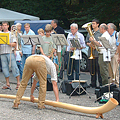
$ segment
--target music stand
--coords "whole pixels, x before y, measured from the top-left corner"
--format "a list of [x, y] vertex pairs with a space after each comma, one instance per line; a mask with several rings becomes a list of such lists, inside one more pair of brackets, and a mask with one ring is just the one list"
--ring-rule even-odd
[[10, 43], [9, 38], [9, 33], [0, 33], [0, 44], [9, 44]]
[[[80, 84], [81, 80], [80, 79], [80, 59], [83, 57], [79, 56], [82, 55], [80, 54], [81, 50], [80, 50], [82, 47], [79, 42], [79, 39], [78, 39], [72, 38], [74, 39], [70, 39], [71, 46], [75, 48], [75, 50], [78, 49], [79, 51], [79, 55], [78, 55], [79, 57], [79, 81], [78, 79], [77, 82], [80, 82], [79, 83], [79, 84], [72, 92], [69, 97], [70, 99], [72, 95], [75, 91], [78, 93], [76, 94], [80, 94], [78, 95], [82, 94], [83, 92], [88, 93], [86, 94], [90, 97], [88, 98], [91, 98], [88, 92], [84, 89], [84, 87]], [[77, 92], [76, 89], [79, 87], [79, 92]], [[76, 82], [76, 81], [76, 80], [71, 81], [74, 82]], [[82, 91], [81, 93], [80, 89], [81, 87]], [[73, 58], [72, 57], [72, 59], [73, 59]]]
[[[20, 36], [23, 38], [24, 45], [33, 45], [31, 46], [36, 45], [40, 45], [44, 44], [44, 42], [41, 35], [24, 35]], [[31, 83], [30, 83], [32, 87], [32, 77], [31, 79]], [[37, 89], [38, 91], [38, 88]]]
[[44, 44], [44, 42], [41, 35], [22, 35], [21, 37], [23, 38], [24, 44], [25, 45], [33, 45], [31, 46], [36, 45], [40, 45]]
[[[109, 55], [108, 54], [109, 49], [111, 49], [111, 46], [108, 40], [104, 37], [98, 37], [98, 38], [101, 42], [103, 46], [106, 50], [107, 51], [107, 55], [106, 58], [109, 63], [110, 61], [111, 60]], [[109, 84], [108, 82], [109, 88], [109, 99], [110, 97], [110, 77], [108, 77], [108, 80]], [[97, 98], [95, 102], [99, 100], [101, 98], [103, 98], [101, 97], [106, 95], [104, 93], [103, 95], [98, 98]], [[105, 85], [104, 84], [104, 86], [105, 86]], [[107, 93], [106, 92], [106, 94], [107, 94]]]
[[[57, 51], [61, 53], [61, 46], [63, 49], [63, 46], [68, 46], [68, 44], [66, 38], [64, 34], [51, 34], [54, 44], [57, 46]], [[63, 61], [63, 81], [64, 79], [64, 55], [62, 53]], [[62, 81], [59, 88], [59, 92], [60, 91], [62, 86]], [[60, 57], [62, 56], [57, 56]], [[60, 64], [60, 63], [59, 62], [59, 64]]]

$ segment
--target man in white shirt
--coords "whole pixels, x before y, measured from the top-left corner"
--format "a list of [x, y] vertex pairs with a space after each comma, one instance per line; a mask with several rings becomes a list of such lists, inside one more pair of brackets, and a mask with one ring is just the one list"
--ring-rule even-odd
[[117, 48], [119, 45], [118, 41], [117, 43], [118, 35], [117, 33], [116, 35], [116, 27], [113, 23], [109, 23], [107, 24], [108, 28], [108, 33], [110, 34], [110, 38], [109, 41], [111, 45], [112, 49], [110, 51], [111, 56], [111, 60], [109, 66], [109, 76], [111, 77], [110, 80], [111, 83], [115, 83], [119, 88], [119, 65], [117, 59], [118, 61], [118, 52]]
[[[108, 84], [108, 79], [109, 75], [108, 68], [108, 61], [104, 61], [103, 57], [103, 53], [108, 51], [106, 51], [106, 50], [100, 41], [91, 40], [98, 46], [99, 51], [98, 54], [99, 58], [98, 56], [98, 61], [100, 68], [100, 72], [102, 79], [102, 85]], [[100, 32], [101, 34], [102, 32], [102, 36], [100, 37], [105, 37], [109, 42], [110, 37], [109, 33], [107, 31], [108, 28], [106, 24], [104, 23], [102, 24], [101, 24], [99, 28]]]
[[[37, 80], [39, 80], [40, 85], [39, 89], [38, 106], [39, 109], [45, 108], [44, 103], [45, 105], [46, 89], [47, 77], [47, 73], [51, 75], [51, 79], [54, 84], [53, 89], [56, 97], [59, 102], [58, 94], [60, 93], [58, 93], [57, 80], [56, 68], [53, 62], [47, 57], [43, 55], [31, 55], [33, 56], [29, 56], [26, 60], [25, 66], [23, 72], [22, 80], [19, 88], [17, 92], [15, 101], [14, 102], [13, 108], [16, 108], [17, 110], [19, 103], [20, 105], [20, 100], [22, 97], [26, 88], [28, 82], [32, 74], [35, 72], [38, 78], [39, 79], [35, 78]], [[30, 95], [32, 103], [34, 100], [34, 98], [33, 94], [32, 96]], [[34, 92], [34, 87], [33, 88], [32, 86], [31, 91], [33, 90]], [[35, 86], [36, 84], [33, 85]]]
[[69, 33], [67, 37], [67, 41], [69, 45], [67, 47], [67, 54], [68, 58], [67, 56], [68, 60], [67, 65], [68, 70], [67, 74], [68, 72], [67, 77], [68, 75], [68, 80], [74, 80], [74, 69], [75, 71], [75, 79], [78, 80], [79, 80], [79, 66], [80, 68], [79, 64], [79, 60], [76, 60], [72, 58], [70, 58], [73, 54], [73, 52], [75, 48], [73, 47], [71, 47], [70, 39], [73, 39], [74, 38], [78, 40], [81, 46], [81, 49], [86, 47], [83, 34], [79, 33], [78, 30], [78, 25], [75, 23], [73, 23], [70, 25], [71, 33]]

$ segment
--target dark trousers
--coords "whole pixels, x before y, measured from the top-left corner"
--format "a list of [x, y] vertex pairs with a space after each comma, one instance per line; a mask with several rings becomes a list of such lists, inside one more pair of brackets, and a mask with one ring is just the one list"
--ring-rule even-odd
[[100, 86], [102, 86], [102, 80], [100, 72], [100, 68], [98, 62], [98, 57], [94, 57], [96, 58], [91, 60], [89, 58], [89, 62], [90, 66], [89, 69], [91, 76], [91, 83], [92, 87], [96, 87], [97, 85], [96, 84], [97, 78], [98, 76], [98, 81]]
[[[75, 71], [75, 79], [78, 80], [79, 80], [79, 60], [77, 60], [70, 58], [73, 54], [73, 52], [70, 53], [70, 56], [68, 51], [67, 54], [67, 59], [68, 57], [67, 64], [67, 71], [68, 75], [67, 73], [68, 80], [74, 80], [74, 69]], [[73, 61], [73, 62], [72, 63], [72, 61]]]

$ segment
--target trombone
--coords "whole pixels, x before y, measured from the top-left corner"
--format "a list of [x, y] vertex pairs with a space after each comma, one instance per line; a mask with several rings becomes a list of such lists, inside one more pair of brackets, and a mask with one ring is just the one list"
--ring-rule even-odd
[[11, 28], [11, 34], [14, 39], [15, 37], [17, 42], [16, 49], [17, 51], [20, 50], [20, 45], [19, 47], [18, 39], [17, 26], [16, 25], [12, 25]]
[[[76, 46], [73, 52], [73, 55], [70, 57], [71, 53], [71, 50], [69, 53], [69, 57], [67, 70], [67, 75], [70, 76], [72, 75], [73, 63], [73, 58], [74, 60], [76, 55], [75, 54]], [[72, 58], [71, 69], [70, 70], [71, 70], [69, 74], [69, 71], [70, 61], [70, 59], [71, 57]], [[76, 40], [74, 39], [73, 39], [74, 41]]]

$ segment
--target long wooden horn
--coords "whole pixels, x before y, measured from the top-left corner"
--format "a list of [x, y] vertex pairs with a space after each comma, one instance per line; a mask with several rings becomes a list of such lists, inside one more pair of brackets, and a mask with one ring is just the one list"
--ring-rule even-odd
[[[59, 102], [52, 101], [48, 100], [45, 100], [45, 104], [48, 105], [56, 107], [58, 107], [66, 109], [75, 111], [89, 114], [96, 114], [96, 118], [100, 118], [99, 117], [103, 118], [103, 115], [102, 114], [112, 110], [113, 109], [118, 105], [118, 101], [113, 98], [110, 98], [108, 102], [102, 106], [98, 107], [87, 107], [81, 106], [70, 104]], [[14, 95], [0, 94], [0, 98], [5, 98], [14, 99], [17, 97]], [[30, 101], [30, 98], [28, 97], [22, 97], [21, 100], [26, 101]], [[34, 102], [38, 103], [38, 99], [36, 98], [34, 98]]]

